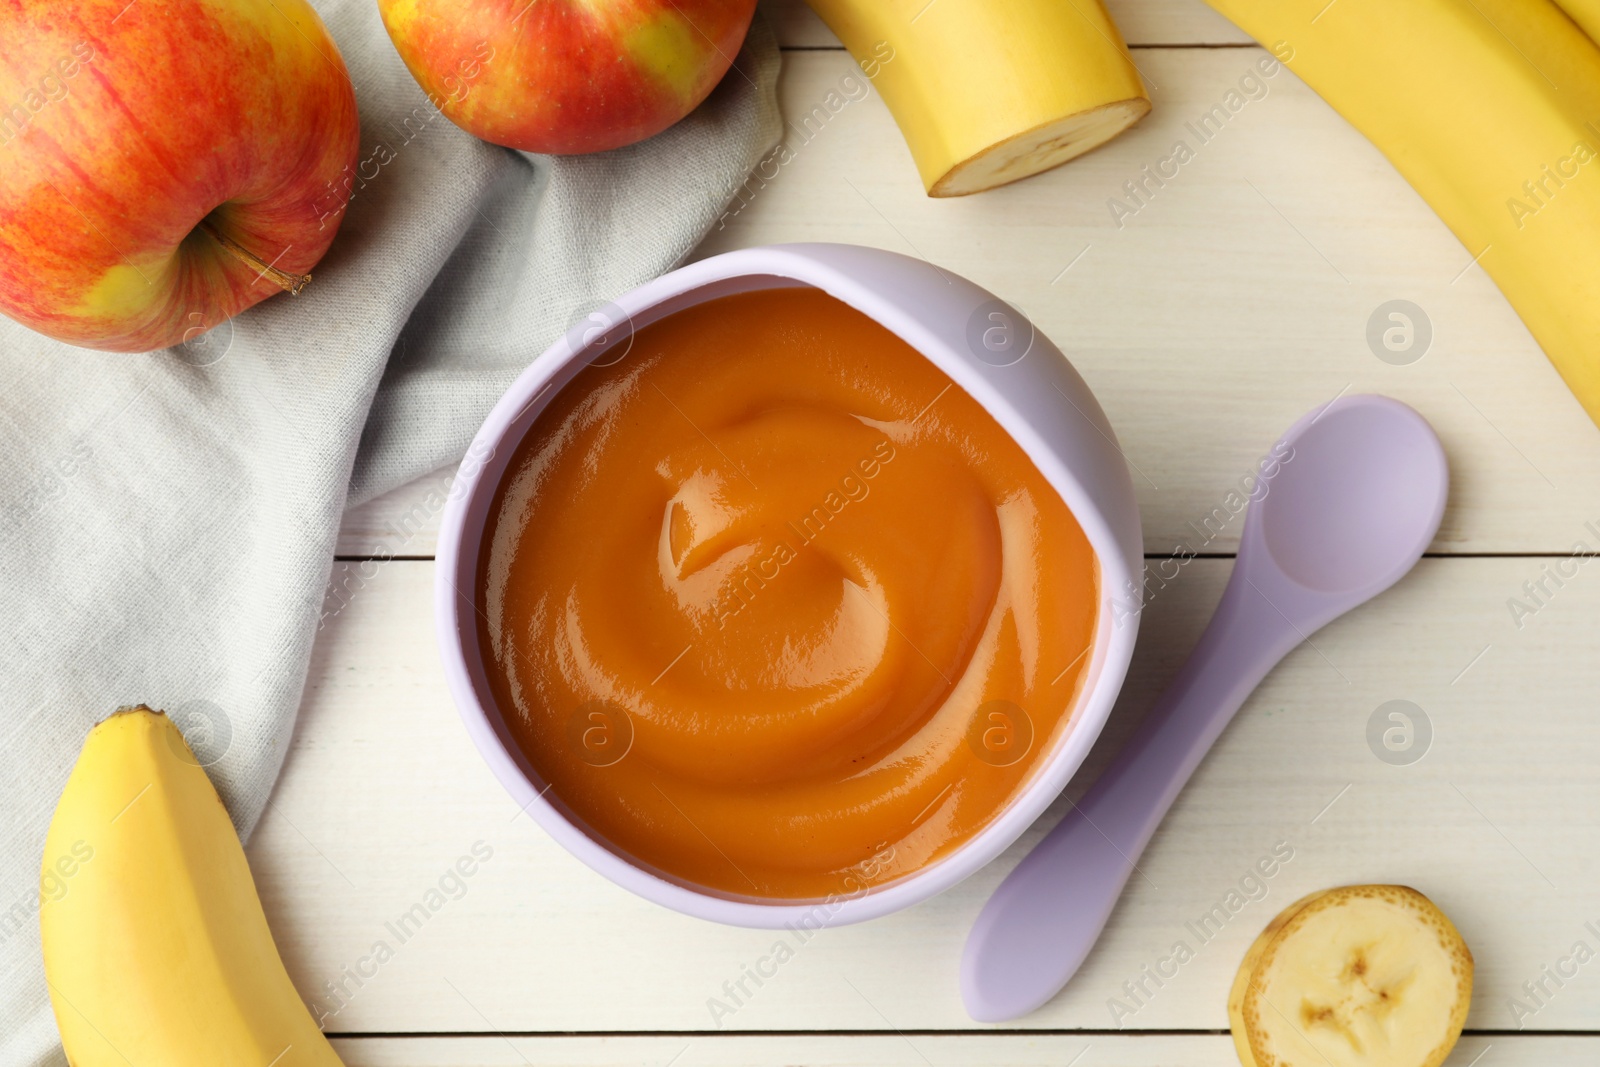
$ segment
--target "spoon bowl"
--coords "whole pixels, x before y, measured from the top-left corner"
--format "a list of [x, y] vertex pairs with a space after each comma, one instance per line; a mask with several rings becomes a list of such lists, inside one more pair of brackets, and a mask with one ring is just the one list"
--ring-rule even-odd
[[1270, 484], [1270, 492], [1256, 502], [1260, 542], [1286, 579], [1319, 592], [1370, 597], [1390, 585], [1408, 571], [1432, 539], [1442, 517], [1449, 473], [1442, 448], [1428, 424], [1413, 409], [1386, 397], [1362, 396], [1339, 402], [1303, 419], [1284, 436], [1294, 453]]

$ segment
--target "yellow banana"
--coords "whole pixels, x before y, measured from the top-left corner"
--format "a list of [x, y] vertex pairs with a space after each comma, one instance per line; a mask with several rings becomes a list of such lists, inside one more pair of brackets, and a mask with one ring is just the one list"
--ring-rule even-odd
[[1103, 144], [1143, 117], [1151, 109], [1148, 96], [1117, 28], [1100, 0], [810, 0], [810, 5], [836, 33], [879, 90], [898, 123], [930, 196], [964, 195], [1013, 181], [1055, 166]]
[[1600, 40], [1600, 0], [1557, 0], [1559, 5], [1584, 31], [1593, 40]]
[[141, 707], [121, 710], [92, 729], [56, 809], [45, 844], [40, 917], [45, 973], [66, 1056], [73, 1067], [126, 1067], [129, 1063], [182, 1067], [338, 1067], [340, 1062], [291, 984], [272, 939], [240, 842], [220, 798], [174, 724], [163, 714]]
[[1269, 924], [1246, 954], [1229, 997], [1228, 1009], [1237, 1054], [1245, 1067], [1439, 1067], [1455, 1045], [1468, 1012], [1474, 973], [1472, 956], [1452, 922], [1424, 895], [1404, 885], [1348, 886], [1316, 893], [1293, 903]]
[[[1600, 424], [1600, 161], [1600, 49], [1550, 0], [1209, 0], [1210, 4], [1266, 46], [1379, 148], [1452, 230], [1500, 288], [1590, 415]], [[1600, 8], [1593, 0], [1562, 0], [1574, 11]]]

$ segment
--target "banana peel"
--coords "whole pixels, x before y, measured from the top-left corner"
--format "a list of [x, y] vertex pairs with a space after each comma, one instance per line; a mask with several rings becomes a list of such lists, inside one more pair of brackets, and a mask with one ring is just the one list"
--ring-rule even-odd
[[1558, 4], [1579, 26], [1591, 40], [1600, 40], [1600, 0], [1557, 0]]

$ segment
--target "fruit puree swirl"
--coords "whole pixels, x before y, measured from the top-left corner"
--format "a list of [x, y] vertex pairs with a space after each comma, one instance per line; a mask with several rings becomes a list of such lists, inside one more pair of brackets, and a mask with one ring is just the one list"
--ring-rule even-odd
[[917, 870], [975, 835], [1007, 805], [1069, 721], [1093, 639], [1098, 597], [1095, 556], [1071, 512], [1009, 435], [942, 372], [884, 327], [819, 291], [792, 287], [723, 297], [667, 316], [601, 357], [558, 393], [517, 448], [492, 507], [479, 574], [482, 635], [492, 693], [520, 749], [569, 814], [624, 855], [677, 881], [736, 896], [801, 900], [858, 892]]

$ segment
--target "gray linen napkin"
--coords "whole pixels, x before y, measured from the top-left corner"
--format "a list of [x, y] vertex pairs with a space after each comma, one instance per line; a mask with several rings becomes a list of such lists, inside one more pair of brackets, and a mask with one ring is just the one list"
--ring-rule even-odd
[[242, 833], [249, 834], [267, 801], [293, 727], [343, 509], [460, 458], [486, 411], [516, 375], [585, 311], [680, 262], [694, 247], [778, 135], [776, 44], [762, 18], [721, 86], [691, 117], [646, 143], [594, 157], [553, 158], [524, 156], [476, 141], [438, 115], [416, 128], [432, 111], [391, 47], [371, 0], [322, 0], [317, 4], [347, 62], [361, 109], [363, 158], [381, 143], [392, 157], [355, 194], [337, 241], [301, 297], [277, 296], [187, 347], [140, 357], [65, 348], [0, 318], [0, 679], [6, 711], [0, 718], [0, 1065], [63, 1064], [43, 980], [37, 927], [38, 873], [48, 818], [89, 726], [121, 703], [142, 702], [169, 709], [195, 745]]

